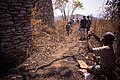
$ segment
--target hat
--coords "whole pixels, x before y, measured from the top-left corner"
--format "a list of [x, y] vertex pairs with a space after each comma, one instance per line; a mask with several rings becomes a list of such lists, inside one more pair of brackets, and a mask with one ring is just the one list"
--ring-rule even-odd
[[107, 32], [103, 34], [103, 38], [109, 40], [109, 41], [113, 41], [115, 38], [114, 34], [110, 32]]

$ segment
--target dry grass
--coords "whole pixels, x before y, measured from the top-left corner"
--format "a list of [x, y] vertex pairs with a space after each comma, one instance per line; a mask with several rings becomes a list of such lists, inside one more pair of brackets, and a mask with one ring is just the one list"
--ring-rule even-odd
[[[65, 26], [67, 23], [67, 21], [63, 20], [65, 21], [60, 20], [56, 21], [55, 24], [55, 29], [53, 29], [47, 26], [48, 25], [43, 25], [42, 21], [41, 20], [33, 19], [32, 18], [33, 33], [33, 43], [35, 46], [39, 44], [40, 44], [42, 38], [43, 39], [46, 41], [47, 40], [56, 41], [60, 42], [58, 41], [63, 41], [66, 35]], [[106, 31], [112, 32], [114, 32], [112, 33], [116, 32], [116, 26], [114, 26], [113, 22], [112, 22], [108, 20], [94, 20], [92, 21], [91, 30], [100, 37], [104, 34], [102, 33], [108, 32]], [[76, 26], [76, 32], [77, 30], [78, 26], [77, 28]]]
[[64, 27], [66, 23], [66, 21], [57, 21], [55, 24], [55, 29], [53, 29], [46, 25], [43, 25], [42, 21], [40, 20], [32, 19], [32, 24], [33, 32], [32, 30], [33, 38], [33, 43], [35, 44], [39, 44], [35, 42], [41, 42], [37, 40], [39, 40], [39, 38], [45, 38], [45, 36], [47, 40], [48, 36], [51, 40], [58, 40], [58, 41], [64, 38], [65, 32], [65, 27]]
[[[20, 68], [16, 71], [18, 72], [12, 75], [8, 76], [8, 78], [6, 80], [9, 78], [9, 80], [24, 80], [22, 79], [29, 80], [60, 80], [63, 76], [63, 80], [83, 80], [80, 78], [80, 74], [77, 72], [76, 68], [73, 68], [75, 64], [71, 66], [72, 65], [68, 65], [72, 60], [73, 59], [69, 58], [65, 60], [68, 61], [68, 63], [62, 64], [63, 65], [59, 68], [55, 68], [51, 66], [47, 67], [44, 69], [39, 69], [39, 70], [36, 75], [35, 73], [34, 76], [32, 71], [24, 72], [26, 71], [26, 67], [31, 68], [35, 68], [44, 64], [48, 64], [49, 63], [55, 59], [56, 60], [58, 56], [60, 57], [59, 55], [55, 54], [57, 55], [56, 57], [52, 56], [51, 58], [51, 55], [55, 55], [54, 53], [61, 49], [61, 53], [62, 51], [64, 54], [64, 51], [67, 47], [68, 51], [67, 54], [66, 53], [63, 55], [71, 55], [69, 54], [72, 53], [76, 53], [77, 55], [77, 48], [74, 47], [80, 47], [79, 53], [83, 53], [84, 56], [81, 56], [83, 55], [76, 57], [79, 59], [85, 60], [88, 55], [86, 50], [84, 49], [86, 46], [86, 42], [84, 41], [83, 43], [78, 40], [76, 39], [74, 40], [75, 37], [79, 37], [77, 36], [78, 30], [79, 25], [75, 25], [73, 31], [74, 29], [74, 33], [73, 33], [71, 38], [68, 39], [70, 39], [70, 43], [64, 43], [66, 35], [65, 29], [66, 21], [57, 21], [55, 24], [55, 29], [52, 29], [46, 25], [42, 25], [44, 24], [39, 20], [32, 19], [33, 35], [33, 43], [35, 47], [36, 51], [37, 52], [32, 55], [31, 55], [25, 63], [22, 70], [22, 68]], [[109, 28], [104, 26], [108, 26], [109, 23], [107, 24], [104, 22], [97, 21], [92, 23], [92, 30], [94, 30], [94, 32], [100, 36], [101, 36], [101, 34], [107, 31], [114, 31], [114, 28]], [[90, 60], [86, 60], [86, 61], [88, 64]], [[54, 64], [58, 67], [61, 65], [56, 65], [57, 63]], [[76, 45], [73, 45], [72, 43], [76, 43]], [[56, 44], [58, 43], [63, 43], [61, 44]], [[72, 49], [70, 48], [72, 45]], [[66, 36], [69, 37], [71, 36]], [[75, 41], [77, 40], [77, 42]], [[62, 61], [61, 59], [60, 61]], [[70, 44], [71, 42], [71, 45]], [[83, 46], [80, 46], [81, 45]], [[17, 75], [14, 75], [15, 74]], [[19, 78], [21, 79], [18, 79]]]
[[[118, 28], [114, 25], [116, 24], [112, 24], [114, 23], [109, 20], [94, 20], [96, 21], [92, 21], [92, 23], [91, 30], [97, 35], [101, 38], [104, 33], [107, 32], [111, 32], [115, 34], [116, 36], [115, 32], [118, 30], [115, 28]], [[94, 40], [92, 40], [92, 44], [96, 46], [99, 46], [97, 41], [95, 40], [93, 39], [95, 38], [91, 38]], [[116, 41], [114, 41], [114, 47], [116, 52], [116, 46], [117, 48], [116, 44], [117, 46]]]
[[116, 26], [115, 25], [110, 22], [112, 21], [106, 20], [96, 20], [98, 21], [93, 21], [92, 24], [92, 28], [94, 32], [100, 36], [104, 33], [107, 32], [113, 32], [113, 34], [116, 30]]

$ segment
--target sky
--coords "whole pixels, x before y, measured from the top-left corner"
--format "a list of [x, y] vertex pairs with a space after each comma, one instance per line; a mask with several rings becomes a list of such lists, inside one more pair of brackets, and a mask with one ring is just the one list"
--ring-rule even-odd
[[[95, 17], [99, 17], [99, 13], [101, 13], [101, 12], [103, 8], [102, 8], [106, 1], [107, 0], [78, 0], [81, 1], [83, 4], [83, 8], [85, 9], [79, 9], [74, 12], [74, 14], [78, 14], [87, 15], [85, 16], [89, 15], [93, 15]], [[59, 10], [55, 10], [54, 13], [55, 17], [56, 16], [62, 15], [61, 14]]]

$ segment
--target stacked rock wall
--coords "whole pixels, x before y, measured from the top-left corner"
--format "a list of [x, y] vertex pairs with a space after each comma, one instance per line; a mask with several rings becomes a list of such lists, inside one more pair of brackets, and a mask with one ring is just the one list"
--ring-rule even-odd
[[38, 15], [34, 15], [35, 19], [40, 20], [42, 20], [43, 24], [48, 25], [50, 27], [54, 27], [53, 22], [54, 24], [54, 15], [53, 11], [52, 0], [36, 0], [35, 4], [34, 8], [35, 6], [35, 10], [37, 14]]
[[40, 13], [39, 17], [44, 23], [45, 24], [51, 26], [53, 25], [54, 19], [52, 5], [52, 1], [50, 0], [0, 0], [0, 68], [4, 68], [5, 69], [9, 67], [10, 67], [10, 65], [18, 64], [22, 63], [27, 56], [27, 52], [30, 48], [32, 44], [32, 35], [31, 18], [31, 11], [33, 7], [33, 6], [32, 2], [35, 1], [39, 3], [39, 4], [38, 8]]
[[31, 19], [31, 0], [0, 0], [0, 67], [7, 63], [7, 64], [9, 63], [14, 64], [15, 62], [19, 63], [19, 62], [21, 63], [22, 58], [25, 58], [26, 57], [27, 49], [31, 46], [32, 42], [32, 36]]

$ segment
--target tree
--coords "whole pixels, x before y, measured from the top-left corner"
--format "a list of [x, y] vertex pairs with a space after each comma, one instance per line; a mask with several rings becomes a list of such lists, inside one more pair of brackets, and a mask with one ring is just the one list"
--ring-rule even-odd
[[[105, 7], [105, 12], [104, 10], [102, 17], [104, 18], [102, 19], [110, 22], [108, 23], [111, 27], [112, 29], [113, 27], [113, 31], [114, 30], [116, 34], [117, 44], [117, 49], [115, 50], [116, 52], [116, 58], [119, 57], [120, 57], [120, 4], [119, 0], [107, 0]], [[109, 27], [108, 25], [107, 27]]]
[[103, 16], [105, 20], [109, 20], [112, 24], [112, 26], [115, 26], [117, 30], [117, 9], [118, 11], [117, 5], [118, 1], [116, 0], [107, 0], [105, 9], [104, 14]]
[[111, 26], [116, 27], [116, 31], [117, 35], [116, 34], [117, 44], [116, 56], [117, 55], [116, 57], [120, 57], [120, 1], [118, 0], [108, 0], [106, 3], [107, 7], [106, 8], [106, 15], [105, 13], [106, 18], [110, 19], [112, 24], [114, 24]]
[[120, 0], [117, 5], [118, 11], [118, 18], [117, 21], [118, 19], [117, 30], [117, 53], [119, 56], [120, 58]]
[[54, 10], [59, 9], [61, 12], [63, 18], [66, 19], [66, 14], [65, 9], [67, 5], [68, 1], [69, 0], [56, 0], [54, 4]]
[[[54, 5], [54, 10], [59, 9], [61, 12], [63, 19], [66, 19], [66, 17], [67, 15], [73, 15], [74, 11], [77, 9], [82, 8], [83, 6], [82, 3], [79, 1], [78, 0], [76, 1], [76, 0], [73, 0], [71, 1], [71, 0], [57, 0], [53, 4]], [[66, 15], [66, 14], [68, 14]]]
[[74, 12], [78, 7], [78, 9], [83, 7], [82, 3], [79, 1], [78, 0], [76, 1], [73, 0], [72, 8], [71, 10], [71, 14], [72, 16]]

